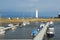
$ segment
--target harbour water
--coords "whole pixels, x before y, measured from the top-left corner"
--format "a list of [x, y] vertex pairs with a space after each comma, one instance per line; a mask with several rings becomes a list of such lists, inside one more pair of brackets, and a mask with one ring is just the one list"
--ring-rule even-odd
[[[41, 23], [32, 22], [30, 25], [28, 25], [21, 27], [20, 26], [16, 28], [18, 29], [14, 30], [10, 30], [6, 31], [7, 32], [3, 35], [0, 35], [0, 39], [31, 39], [32, 40], [32, 38], [31, 34], [32, 30], [36, 29], [37, 31], [37, 28]], [[60, 22], [54, 22], [55, 33], [54, 37], [50, 38], [45, 37], [45, 40], [60, 40]], [[5, 24], [4, 26], [6, 26]]]
[[[18, 29], [14, 30], [9, 30], [4, 34], [6, 35], [1, 36], [0, 39], [32, 39], [31, 33], [33, 30], [37, 30], [37, 29], [40, 24], [41, 23], [37, 23], [34, 22], [30, 23], [30, 25], [28, 25], [20, 27], [20, 26], [16, 28]], [[2, 24], [6, 27], [8, 25], [6, 24], [4, 25], [5, 24]]]

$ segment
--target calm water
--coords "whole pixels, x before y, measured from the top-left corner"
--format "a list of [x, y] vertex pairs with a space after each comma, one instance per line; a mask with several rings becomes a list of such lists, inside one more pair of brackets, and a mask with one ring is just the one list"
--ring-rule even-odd
[[[34, 22], [29, 25], [23, 26], [22, 29], [19, 25], [19, 28], [18, 26], [16, 30], [10, 30], [6, 31], [5, 35], [1, 36], [0, 39], [32, 39], [31, 34], [32, 30], [36, 29], [37, 31], [37, 29], [40, 24], [41, 23], [36, 23]], [[3, 25], [6, 26], [7, 26], [7, 24]]]
[[[32, 30], [37, 29], [37, 27], [41, 24], [39, 23], [34, 23], [36, 22], [32, 23], [29, 25], [25, 26], [21, 28], [19, 26], [16, 30], [12, 31], [14, 30], [10, 30], [6, 31], [5, 35], [0, 36], [0, 39], [32, 39], [31, 34]], [[46, 36], [45, 40], [60, 40], [60, 22], [54, 22], [55, 34], [55, 36], [51, 38], [47, 38]]]

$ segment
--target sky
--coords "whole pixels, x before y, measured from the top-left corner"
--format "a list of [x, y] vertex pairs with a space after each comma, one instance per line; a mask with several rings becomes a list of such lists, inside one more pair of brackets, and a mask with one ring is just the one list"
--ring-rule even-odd
[[46, 14], [52, 15], [52, 13], [55, 13], [53, 15], [55, 15], [60, 12], [60, 0], [0, 0], [0, 12], [35, 12], [36, 8], [37, 10], [38, 8], [39, 12]]

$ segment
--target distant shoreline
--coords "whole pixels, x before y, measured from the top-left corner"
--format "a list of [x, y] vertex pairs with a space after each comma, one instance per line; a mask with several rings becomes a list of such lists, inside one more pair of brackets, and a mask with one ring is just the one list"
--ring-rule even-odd
[[14, 23], [25, 22], [48, 22], [49, 21], [60, 22], [60, 18], [17, 18], [19, 19], [15, 18], [10, 19], [6, 18], [0, 18], [0, 24], [3, 23]]

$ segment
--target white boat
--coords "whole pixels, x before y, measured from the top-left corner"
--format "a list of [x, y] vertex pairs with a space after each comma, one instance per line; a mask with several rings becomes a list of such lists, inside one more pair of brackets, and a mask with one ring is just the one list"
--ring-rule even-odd
[[13, 26], [13, 24], [8, 24], [8, 26]]
[[31, 23], [29, 22], [25, 23], [28, 25]]
[[49, 27], [54, 27], [54, 25], [53, 21], [50, 21]]
[[30, 22], [23, 22], [22, 25], [25, 26], [30, 24]]
[[4, 35], [5, 32], [2, 28], [0, 31], [0, 35]]
[[54, 28], [48, 28], [47, 33], [48, 38], [49, 37], [53, 37], [55, 33], [54, 30]]
[[18, 27], [12, 26], [11, 29], [14, 30]]
[[53, 20], [52, 22], [51, 20], [49, 24], [54, 24]]
[[19, 23], [15, 25], [12, 25], [18, 27], [19, 25]]
[[26, 23], [24, 21], [22, 25], [25, 26], [26, 26]]
[[42, 24], [38, 27], [38, 31], [40, 31], [45, 25], [46, 24]]
[[46, 24], [42, 24], [39, 26], [43, 28], [45, 25]]

